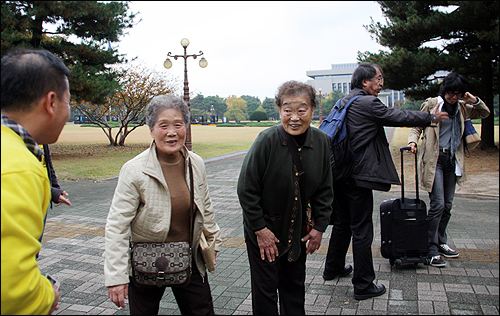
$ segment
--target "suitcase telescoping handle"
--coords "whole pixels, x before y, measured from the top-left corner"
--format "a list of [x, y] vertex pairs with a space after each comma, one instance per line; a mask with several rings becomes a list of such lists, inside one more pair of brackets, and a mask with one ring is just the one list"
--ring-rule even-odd
[[[401, 174], [402, 190], [401, 188], [402, 196], [402, 203], [406, 202], [405, 201], [404, 194], [404, 175], [403, 164], [404, 166], [403, 159], [403, 152], [411, 150], [411, 147], [407, 146], [403, 146], [405, 147], [400, 147], [401, 157]], [[415, 158], [415, 174], [416, 194], [416, 199], [419, 200], [419, 186], [418, 182], [417, 157], [417, 153], [414, 154]]]

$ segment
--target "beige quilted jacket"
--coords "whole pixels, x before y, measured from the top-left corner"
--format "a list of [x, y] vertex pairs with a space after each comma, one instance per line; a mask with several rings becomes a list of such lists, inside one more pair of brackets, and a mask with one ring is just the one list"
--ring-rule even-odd
[[[124, 164], [120, 172], [117, 185], [107, 219], [105, 231], [105, 250], [103, 256], [105, 260], [104, 269], [105, 285], [110, 286], [129, 283], [129, 276], [131, 272], [129, 243], [130, 237], [133, 242], [164, 242], [169, 232], [171, 216], [170, 194], [156, 155], [156, 147], [153, 141], [151, 147]], [[219, 251], [221, 247], [220, 229], [214, 218], [214, 211], [209, 193], [204, 163], [201, 157], [184, 147], [182, 152], [185, 157], [191, 158], [194, 177], [194, 197], [197, 208], [194, 220], [193, 239], [192, 249], [198, 269], [203, 276], [207, 273], [199, 248], [199, 240], [203, 232], [208, 243], [215, 242], [215, 250]], [[187, 158], [186, 159], [186, 183], [190, 186]]]
[[[440, 131], [439, 124], [434, 123], [426, 127], [413, 127], [410, 132], [408, 138], [408, 145], [412, 142], [418, 144], [419, 137], [422, 136], [422, 141], [418, 148], [419, 179], [420, 187], [426, 191], [431, 192], [433, 186], [439, 153], [439, 135]], [[459, 103], [461, 126], [461, 135], [464, 131], [464, 119], [482, 119], [487, 117], [490, 113], [488, 108], [484, 102], [480, 100], [479, 104], [475, 105]], [[464, 153], [464, 146], [462, 141], [455, 152], [456, 163], [456, 182], [460, 185], [467, 180], [465, 168]], [[435, 110], [440, 111], [443, 104], [442, 98], [433, 97], [435, 98], [429, 98], [422, 104], [421, 111], [425, 111], [431, 113], [437, 106], [441, 107]]]

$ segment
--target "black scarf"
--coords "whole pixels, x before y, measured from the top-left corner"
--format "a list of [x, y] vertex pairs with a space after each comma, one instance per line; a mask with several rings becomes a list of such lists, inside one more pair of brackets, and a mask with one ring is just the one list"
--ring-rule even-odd
[[448, 104], [445, 99], [443, 107], [443, 110], [448, 113], [449, 119], [452, 120], [452, 125], [450, 143], [450, 149], [451, 153], [450, 158], [452, 164], [455, 158], [455, 153], [461, 141], [461, 125], [458, 102], [452, 105]]

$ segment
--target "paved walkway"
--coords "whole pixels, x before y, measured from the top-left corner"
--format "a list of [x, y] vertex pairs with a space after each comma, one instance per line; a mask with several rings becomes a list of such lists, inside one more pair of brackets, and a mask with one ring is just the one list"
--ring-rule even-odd
[[[375, 282], [386, 285], [387, 293], [379, 297], [357, 302], [353, 297], [353, 288], [349, 277], [324, 282], [322, 275], [331, 227], [325, 232], [322, 247], [307, 259], [306, 295], [306, 313], [310, 315], [357, 314], [422, 314], [499, 315], [499, 197], [481, 197], [475, 198], [456, 196], [452, 212], [453, 216], [448, 229], [449, 245], [460, 253], [460, 258], [446, 260], [448, 265], [442, 269], [420, 264], [400, 267], [390, 266], [389, 261], [380, 256], [380, 226], [378, 205], [384, 200], [400, 197], [397, 186], [390, 192], [374, 192], [374, 214], [375, 239], [372, 247], [376, 274]], [[116, 315], [129, 314], [128, 306], [124, 309], [119, 309], [108, 299], [103, 274], [104, 226], [116, 184], [116, 179], [99, 182], [83, 181], [61, 183], [70, 196], [73, 206], [62, 205], [49, 211], [39, 262], [41, 271], [55, 276], [61, 283], [60, 309], [54, 314], [69, 315]], [[246, 315], [251, 314], [250, 275], [243, 235], [241, 210], [236, 193], [236, 184], [244, 152], [206, 161], [209, 187], [223, 239], [223, 248], [219, 254], [215, 274], [209, 274], [216, 314], [229, 315], [233, 314]], [[175, 315], [180, 313], [171, 291], [167, 289], [161, 304], [160, 314]], [[347, 263], [352, 263], [352, 253], [349, 249]], [[421, 197], [430, 205], [426, 194]]]

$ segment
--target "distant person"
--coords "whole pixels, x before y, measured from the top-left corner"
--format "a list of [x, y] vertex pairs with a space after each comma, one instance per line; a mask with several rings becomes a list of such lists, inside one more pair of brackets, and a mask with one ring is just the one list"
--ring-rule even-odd
[[[105, 263], [104, 268], [105, 284], [108, 289], [108, 296], [117, 307], [125, 307], [125, 298], [129, 299], [130, 311], [132, 315], [154, 315], [158, 314], [161, 299], [167, 286], [147, 288], [140, 287], [132, 280], [129, 242], [190, 242], [190, 230], [189, 213], [191, 204], [189, 179], [193, 177], [195, 213], [192, 236], [200, 236], [204, 234], [206, 240], [215, 243], [215, 252], [220, 251], [221, 246], [220, 229], [214, 219], [214, 210], [209, 193], [205, 168], [203, 159], [192, 151], [188, 151], [185, 145], [186, 127], [189, 123], [190, 114], [188, 106], [181, 98], [171, 95], [161, 95], [153, 98], [147, 107], [145, 115], [153, 141], [149, 148], [123, 165], [107, 219], [105, 235]], [[212, 297], [207, 275], [207, 269], [201, 253], [199, 239], [193, 239], [191, 246], [192, 252], [191, 277], [188, 285], [171, 287], [181, 313], [185, 315], [214, 315], [214, 310]], [[193, 174], [188, 171], [191, 162]]]
[[[242, 165], [237, 186], [237, 192], [243, 212], [244, 231], [251, 273], [252, 303], [253, 315], [278, 315], [278, 295], [281, 314], [305, 315], [305, 293], [306, 255], [314, 253], [320, 246], [323, 234], [329, 223], [333, 195], [330, 159], [329, 138], [325, 133], [316, 128], [310, 126], [317, 103], [315, 89], [309, 85], [294, 81], [287, 81], [279, 87], [275, 102], [279, 110], [282, 125], [272, 127], [260, 133], [247, 153]], [[301, 176], [289, 150], [287, 138], [291, 138], [294, 149], [301, 156], [300, 160], [305, 174]], [[311, 214], [314, 225], [308, 233], [307, 204], [310, 200]], [[305, 193], [301, 194], [301, 184]], [[285, 134], [281, 135], [280, 127]]]
[[362, 95], [354, 101], [347, 110], [346, 119], [349, 140], [356, 157], [356, 162], [350, 178], [344, 184], [334, 187], [335, 219], [329, 245], [323, 277], [328, 280], [332, 279], [337, 276], [344, 276], [350, 274], [351, 266], [345, 264], [346, 254], [352, 237], [352, 247], [354, 263], [354, 272], [352, 280], [354, 288], [354, 299], [361, 300], [382, 295], [386, 292], [385, 286], [381, 284], [374, 284], [375, 274], [371, 248], [373, 240], [373, 190], [384, 191], [389, 191], [392, 184], [400, 185], [398, 174], [394, 165], [383, 126], [427, 126], [434, 122], [439, 122], [447, 118], [447, 113], [438, 113], [434, 114], [418, 111], [405, 111], [387, 107], [377, 97], [382, 89], [384, 81], [382, 69], [379, 65], [372, 63], [361, 63], [354, 72], [351, 81], [352, 91], [340, 102], [343, 107], [353, 96]]
[[446, 229], [450, 219], [456, 183], [460, 184], [466, 180], [464, 153], [465, 146], [463, 137], [464, 129], [464, 119], [482, 119], [487, 117], [490, 112], [488, 108], [481, 99], [467, 92], [467, 79], [462, 75], [455, 73], [450, 73], [444, 79], [440, 87], [439, 96], [427, 99], [421, 106], [421, 110], [430, 113], [435, 113], [443, 111], [447, 112], [450, 119], [443, 121], [436, 126], [424, 127], [412, 127], [408, 139], [408, 145], [412, 148], [411, 153], [417, 153], [417, 141], [422, 135], [422, 142], [418, 151], [419, 155], [419, 178], [420, 186], [429, 193], [430, 203], [427, 218], [429, 225], [428, 236], [430, 265], [437, 267], [444, 267], [447, 263], [441, 258], [440, 254], [448, 258], [454, 258], [459, 256], [458, 252], [448, 246]]
[[49, 314], [58, 309], [59, 294], [48, 279], [40, 273], [35, 255], [42, 249], [40, 239], [43, 229], [44, 220], [51, 198], [51, 188], [47, 172], [41, 162], [43, 153], [38, 144], [50, 144], [56, 142], [70, 114], [70, 95], [68, 77], [72, 74], [61, 60], [48, 51], [42, 50], [20, 50], [10, 52], [1, 58], [1, 197], [1, 304], [2, 314]]

